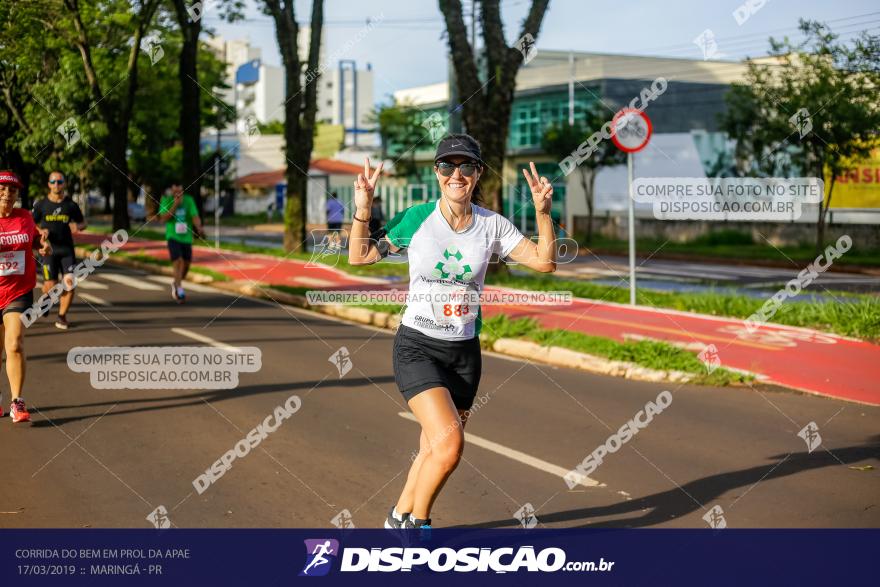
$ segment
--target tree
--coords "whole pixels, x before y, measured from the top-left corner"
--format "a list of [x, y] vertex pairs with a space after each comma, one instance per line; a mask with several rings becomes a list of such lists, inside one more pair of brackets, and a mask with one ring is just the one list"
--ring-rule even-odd
[[[154, 192], [172, 183], [181, 182], [183, 177], [184, 145], [180, 131], [180, 116], [183, 86], [177, 77], [183, 40], [172, 28], [163, 39], [164, 58], [143, 71], [137, 99], [140, 105], [134, 113], [131, 125], [129, 165], [135, 182], [149, 187], [148, 194], [156, 196]], [[195, 115], [201, 128], [218, 124], [225, 125], [234, 120], [232, 108], [211, 92], [201, 91], [198, 95], [198, 108]], [[200, 83], [206, 88], [225, 88], [226, 64], [217, 59], [203, 43], [197, 54]], [[199, 159], [199, 174], [206, 173], [213, 164], [214, 151], [204, 152], [200, 149], [196, 154]]]
[[[30, 186], [34, 181], [39, 186], [45, 178], [42, 167], [45, 161], [57, 169], [63, 142], [54, 127], [61, 121], [55, 119], [56, 105], [75, 108], [87, 102], [81, 83], [59, 69], [64, 44], [44, 32], [41, 20], [51, 7], [47, 0], [35, 0], [31, 2], [0, 2], [0, 18], [3, 22], [16, 23], [15, 27], [0, 27], [0, 136], [0, 167], [13, 169], [19, 173], [24, 184], [21, 196], [23, 206], [30, 207]], [[82, 150], [72, 150], [67, 153], [66, 161], [81, 159]]]
[[[183, 184], [195, 199], [200, 213], [202, 209], [202, 198], [201, 191], [203, 171], [200, 142], [202, 129], [201, 102], [202, 87], [213, 88], [199, 83], [199, 70], [198, 66], [200, 45], [199, 39], [202, 29], [201, 17], [204, 8], [202, 2], [188, 2], [184, 0], [172, 0], [175, 16], [182, 38], [182, 44], [179, 57], [178, 75], [180, 86], [179, 132], [182, 140], [182, 174]], [[230, 22], [241, 18], [243, 3], [239, 0], [226, 0], [220, 5], [224, 11], [223, 18]], [[221, 123], [213, 120], [211, 125]]]
[[[595, 102], [586, 112], [583, 122], [575, 121], [575, 125], [569, 125], [567, 121], [561, 124], [548, 127], [542, 139], [542, 148], [549, 154], [560, 160], [572, 154], [585, 139], [601, 129], [607, 120]], [[601, 167], [619, 165], [626, 162], [625, 154], [610, 141], [601, 141], [594, 152], [577, 166], [577, 171], [587, 204], [588, 216], [586, 243], [590, 244], [592, 240], [594, 209], [594, 189], [597, 172]]]
[[[61, 36], [67, 35], [67, 25], [72, 24], [73, 33], [69, 38], [70, 43], [80, 54], [83, 70], [94, 105], [107, 129], [105, 148], [101, 154], [116, 172], [111, 174], [111, 187], [113, 195], [113, 230], [128, 229], [130, 225], [127, 211], [130, 180], [127, 160], [129, 127], [132, 119], [138, 82], [138, 69], [142, 43], [161, 0], [137, 0], [132, 11], [130, 2], [122, 1], [95, 3], [76, 0], [62, 0], [68, 19], [62, 20], [59, 26], [47, 21], [48, 26]], [[118, 63], [118, 56], [128, 53], [124, 70], [125, 82], [120, 96], [111, 84], [117, 80], [103, 74], [102, 62]], [[106, 35], [116, 42], [107, 45], [93, 43], [93, 35], [97, 36]], [[150, 62], [160, 57], [161, 47], [150, 45]]]
[[528, 14], [522, 25], [517, 47], [507, 47], [500, 12], [500, 0], [480, 0], [480, 17], [484, 49], [485, 75], [481, 77], [475, 48], [471, 46], [460, 0], [438, 0], [445, 20], [448, 42], [452, 58], [463, 121], [467, 131], [481, 143], [483, 156], [487, 169], [481, 179], [481, 189], [489, 206], [496, 211], [502, 212], [502, 174], [517, 73], [536, 38], [550, 0], [533, 0]]
[[303, 71], [298, 49], [299, 28], [294, 11], [294, 0], [264, 0], [265, 11], [274, 19], [276, 36], [285, 74], [284, 126], [287, 190], [287, 200], [284, 215], [284, 249], [290, 252], [306, 242], [306, 200], [309, 168], [314, 137], [315, 120], [317, 109], [317, 91], [320, 74], [318, 67], [323, 21], [323, 0], [313, 0], [310, 27], [310, 37], [306, 69], [310, 74], [304, 88], [301, 77]]
[[877, 89], [880, 84], [880, 36], [864, 32], [850, 45], [837, 41], [838, 37], [825, 25], [817, 22], [800, 20], [800, 29], [807, 38], [797, 46], [787, 39], [780, 42], [770, 39], [771, 53], [777, 60], [776, 64], [750, 62], [744, 83], [734, 85], [727, 96], [729, 109], [722, 118], [722, 127], [737, 141], [736, 154], [739, 171], [747, 175], [765, 175], [801, 173], [820, 178], [830, 176], [825, 197], [818, 207], [816, 242], [817, 250], [823, 247], [826, 216], [833, 194], [836, 177], [849, 170], [877, 146], [880, 110], [876, 100]]
[[394, 174], [399, 177], [407, 177], [415, 174], [417, 167], [415, 160], [415, 153], [417, 146], [424, 142], [425, 134], [425, 129], [420, 120], [423, 116], [419, 109], [409, 104], [392, 101], [392, 103], [384, 105], [373, 112], [368, 122], [374, 124], [378, 127], [382, 143], [382, 158], [394, 160]]

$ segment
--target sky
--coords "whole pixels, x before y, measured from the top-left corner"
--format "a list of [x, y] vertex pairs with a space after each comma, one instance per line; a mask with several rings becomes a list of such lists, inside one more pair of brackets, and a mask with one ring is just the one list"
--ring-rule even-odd
[[[767, 54], [769, 36], [800, 38], [797, 29], [799, 17], [823, 21], [847, 40], [863, 29], [880, 34], [880, 5], [874, 0], [645, 0], [629, 2], [601, 0], [551, 0], [537, 39], [537, 49], [567, 50], [702, 59], [703, 52], [693, 41], [707, 29], [712, 31], [723, 59], [736, 59]], [[374, 74], [374, 102], [388, 102], [393, 91], [447, 80], [447, 48], [443, 34], [445, 26], [436, 0], [324, 0], [324, 56], [357, 60], [359, 70], [371, 63]], [[261, 50], [266, 64], [281, 65], [272, 20], [260, 11], [261, 0], [247, 0], [246, 20], [230, 24], [222, 21], [208, 0], [203, 12], [205, 27], [228, 39], [247, 39]], [[513, 45], [532, 0], [502, 0], [501, 7], [507, 41]], [[310, 18], [311, 0], [295, 0], [296, 19], [306, 25]], [[462, 0], [466, 23], [470, 22], [471, 0]], [[366, 27], [368, 18], [374, 23]]]

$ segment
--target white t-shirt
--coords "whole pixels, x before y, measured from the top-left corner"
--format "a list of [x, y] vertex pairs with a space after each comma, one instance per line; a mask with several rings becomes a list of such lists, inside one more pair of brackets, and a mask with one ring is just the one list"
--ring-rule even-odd
[[506, 258], [524, 237], [509, 220], [493, 211], [474, 205], [471, 225], [462, 232], [456, 233], [441, 213], [439, 200], [413, 206], [397, 215], [388, 224], [387, 238], [395, 247], [407, 249], [410, 279], [406, 310], [402, 319], [403, 324], [434, 338], [448, 340], [467, 340], [479, 335], [481, 324], [481, 313], [478, 301], [479, 294], [483, 289], [488, 263], [493, 253]]

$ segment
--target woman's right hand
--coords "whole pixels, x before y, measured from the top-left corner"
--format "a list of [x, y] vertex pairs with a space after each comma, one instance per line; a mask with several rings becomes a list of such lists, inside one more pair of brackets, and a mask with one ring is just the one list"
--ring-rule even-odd
[[364, 163], [364, 172], [358, 176], [354, 183], [355, 192], [354, 195], [354, 202], [356, 210], [370, 211], [372, 206], [374, 191], [383, 166], [382, 162], [379, 163], [375, 171], [371, 172], [370, 167], [370, 161], [367, 156]]

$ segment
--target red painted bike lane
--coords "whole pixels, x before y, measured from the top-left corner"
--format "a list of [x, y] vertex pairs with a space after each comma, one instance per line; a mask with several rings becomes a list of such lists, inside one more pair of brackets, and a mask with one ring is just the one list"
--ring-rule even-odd
[[702, 346], [715, 345], [720, 365], [749, 371], [766, 377], [766, 381], [808, 392], [880, 406], [880, 346], [866, 342], [811, 330], [772, 324], [759, 326], [754, 332], [749, 332], [743, 321], [639, 306], [635, 307], [575, 298], [571, 306], [488, 306], [483, 309], [486, 316], [503, 313], [515, 318], [530, 317], [537, 319], [545, 327], [566, 329], [620, 340], [646, 338], [691, 345], [697, 350]]
[[[575, 298], [570, 306], [486, 305], [483, 311], [487, 317], [502, 313], [515, 317], [533, 317], [546, 328], [559, 328], [620, 340], [647, 338], [688, 345], [696, 350], [714, 344], [720, 365], [748, 371], [766, 377], [765, 381], [812, 393], [880, 406], [880, 345], [810, 330], [779, 325], [762, 325], [752, 333], [747, 330], [743, 321], [732, 319], [638, 306], [634, 307], [618, 304]], [[234, 280], [245, 280], [270, 285], [328, 288], [405, 289], [405, 284], [391, 285], [380, 279], [357, 277], [328, 266], [295, 260], [194, 246], [194, 263], [225, 275]], [[168, 259], [165, 242], [132, 240], [124, 246], [125, 252], [145, 254], [155, 258]], [[98, 244], [107, 237], [88, 234], [77, 237], [79, 241]]]

